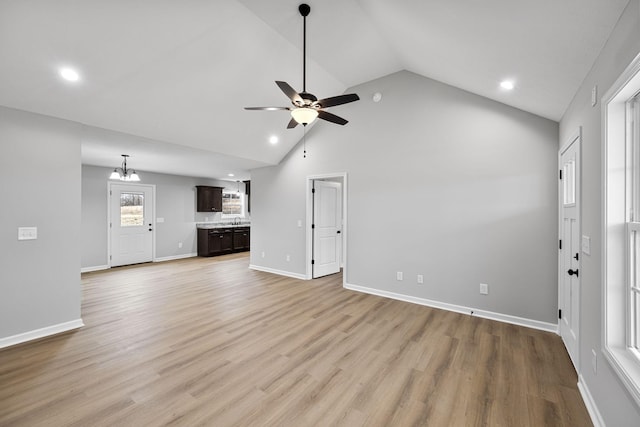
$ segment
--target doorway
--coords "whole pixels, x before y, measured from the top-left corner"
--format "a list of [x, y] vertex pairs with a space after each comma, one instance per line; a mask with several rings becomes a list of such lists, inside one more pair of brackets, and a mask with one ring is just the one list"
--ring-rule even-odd
[[579, 373], [580, 293], [580, 263], [582, 254], [580, 249], [581, 241], [581, 225], [580, 221], [581, 207], [581, 169], [580, 165], [581, 133], [580, 128], [561, 148], [559, 154], [560, 175], [559, 186], [559, 284], [558, 288], [559, 322], [559, 331], [566, 348], [577, 372]]
[[[307, 278], [311, 279], [337, 273], [346, 265], [346, 248], [347, 244], [346, 211], [347, 180], [346, 173], [307, 176]], [[343, 282], [346, 282], [346, 270], [343, 275]]]
[[116, 183], [109, 182], [109, 266], [113, 267], [154, 261], [154, 212], [155, 186], [147, 185]]

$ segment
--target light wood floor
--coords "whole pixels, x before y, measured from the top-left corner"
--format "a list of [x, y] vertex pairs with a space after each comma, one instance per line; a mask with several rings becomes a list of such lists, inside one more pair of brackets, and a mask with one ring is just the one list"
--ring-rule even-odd
[[172, 425], [251, 426], [590, 426], [591, 422], [576, 386], [577, 378], [558, 335], [344, 290], [339, 275], [307, 282], [249, 270], [246, 253], [215, 258], [200, 258], [120, 268], [83, 275], [83, 319], [86, 325], [83, 329], [0, 351], [0, 426], [149, 426]]

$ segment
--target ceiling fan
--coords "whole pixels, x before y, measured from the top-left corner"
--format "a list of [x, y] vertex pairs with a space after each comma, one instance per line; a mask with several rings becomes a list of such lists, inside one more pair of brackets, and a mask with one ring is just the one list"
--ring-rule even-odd
[[305, 126], [317, 118], [341, 125], [347, 124], [348, 120], [323, 110], [327, 108], [356, 101], [360, 99], [357, 94], [348, 94], [331, 97], [318, 100], [316, 96], [306, 91], [306, 18], [309, 14], [311, 10], [309, 4], [300, 4], [298, 9], [303, 18], [303, 91], [299, 93], [294, 90], [289, 84], [283, 81], [275, 81], [278, 86], [290, 99], [293, 107], [245, 107], [246, 110], [266, 110], [270, 111], [281, 110], [286, 110], [290, 111], [292, 118], [286, 127], [289, 129], [294, 128], [299, 124]]

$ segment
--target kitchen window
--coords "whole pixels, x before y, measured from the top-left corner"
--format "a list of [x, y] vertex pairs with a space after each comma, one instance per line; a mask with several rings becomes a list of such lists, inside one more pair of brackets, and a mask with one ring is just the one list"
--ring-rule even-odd
[[244, 217], [245, 207], [245, 195], [241, 193], [237, 192], [223, 192], [222, 197], [222, 217]]
[[622, 382], [640, 406], [640, 173], [640, 55], [638, 55], [603, 98], [603, 175], [604, 201], [602, 235], [603, 239], [602, 255], [603, 311], [604, 320], [603, 353]]

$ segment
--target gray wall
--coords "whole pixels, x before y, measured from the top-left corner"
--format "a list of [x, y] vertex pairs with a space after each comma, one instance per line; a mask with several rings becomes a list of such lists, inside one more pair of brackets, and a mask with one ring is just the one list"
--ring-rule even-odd
[[[80, 304], [81, 300], [79, 267], [80, 253], [80, 161], [81, 125], [36, 114], [0, 107], [0, 144], [2, 151], [0, 158], [0, 198], [2, 205], [0, 212], [0, 321], [0, 339], [46, 327], [80, 319]], [[17, 241], [17, 229], [22, 226], [38, 226], [38, 240]]]
[[[593, 67], [573, 99], [560, 124], [560, 144], [564, 143], [582, 125], [582, 234], [591, 237], [591, 256], [584, 255], [581, 261], [580, 340], [580, 363], [579, 370], [606, 424], [610, 426], [640, 426], [640, 410], [633, 402], [611, 369], [601, 352], [602, 333], [601, 234], [602, 217], [601, 212], [602, 195], [601, 188], [601, 131], [601, 104], [591, 107], [591, 92], [594, 85], [599, 87], [599, 97], [604, 94], [640, 51], [640, 9], [638, 0], [631, 0], [610, 38]], [[595, 375], [591, 368], [591, 349], [596, 351], [598, 357], [598, 371]]]
[[[196, 223], [200, 222], [220, 220], [220, 214], [200, 213], [196, 211], [196, 185], [207, 185], [225, 187], [235, 192], [239, 185], [235, 182], [162, 174], [138, 171], [141, 178], [140, 184], [156, 184], [156, 218], [164, 218], [164, 222], [156, 224], [156, 258], [172, 257], [197, 253]], [[108, 178], [113, 169], [95, 166], [83, 165], [82, 173], [82, 268], [102, 267], [108, 264], [108, 234], [107, 223], [108, 219], [107, 204]], [[240, 182], [240, 191], [244, 193], [244, 184]], [[182, 249], [177, 246], [179, 242], [183, 243]]]
[[[401, 72], [349, 89], [360, 94], [362, 101], [331, 109], [351, 122], [343, 127], [324, 122], [317, 123], [307, 135], [307, 159], [303, 158], [300, 144], [277, 166], [252, 170], [252, 241], [251, 264], [258, 266], [300, 274], [305, 274], [305, 232], [295, 222], [305, 219], [305, 179], [307, 175], [348, 172], [348, 217], [347, 282], [351, 284], [546, 322], [557, 323], [557, 172], [558, 124], [554, 122], [408, 72]], [[489, 284], [489, 296], [479, 295], [480, 282]], [[370, 97], [379, 90], [383, 95], [382, 102], [374, 103]], [[404, 271], [405, 281], [395, 281], [396, 271]], [[424, 274], [424, 285], [416, 284], [416, 274]], [[286, 253], [291, 254], [291, 262], [286, 262]]]

